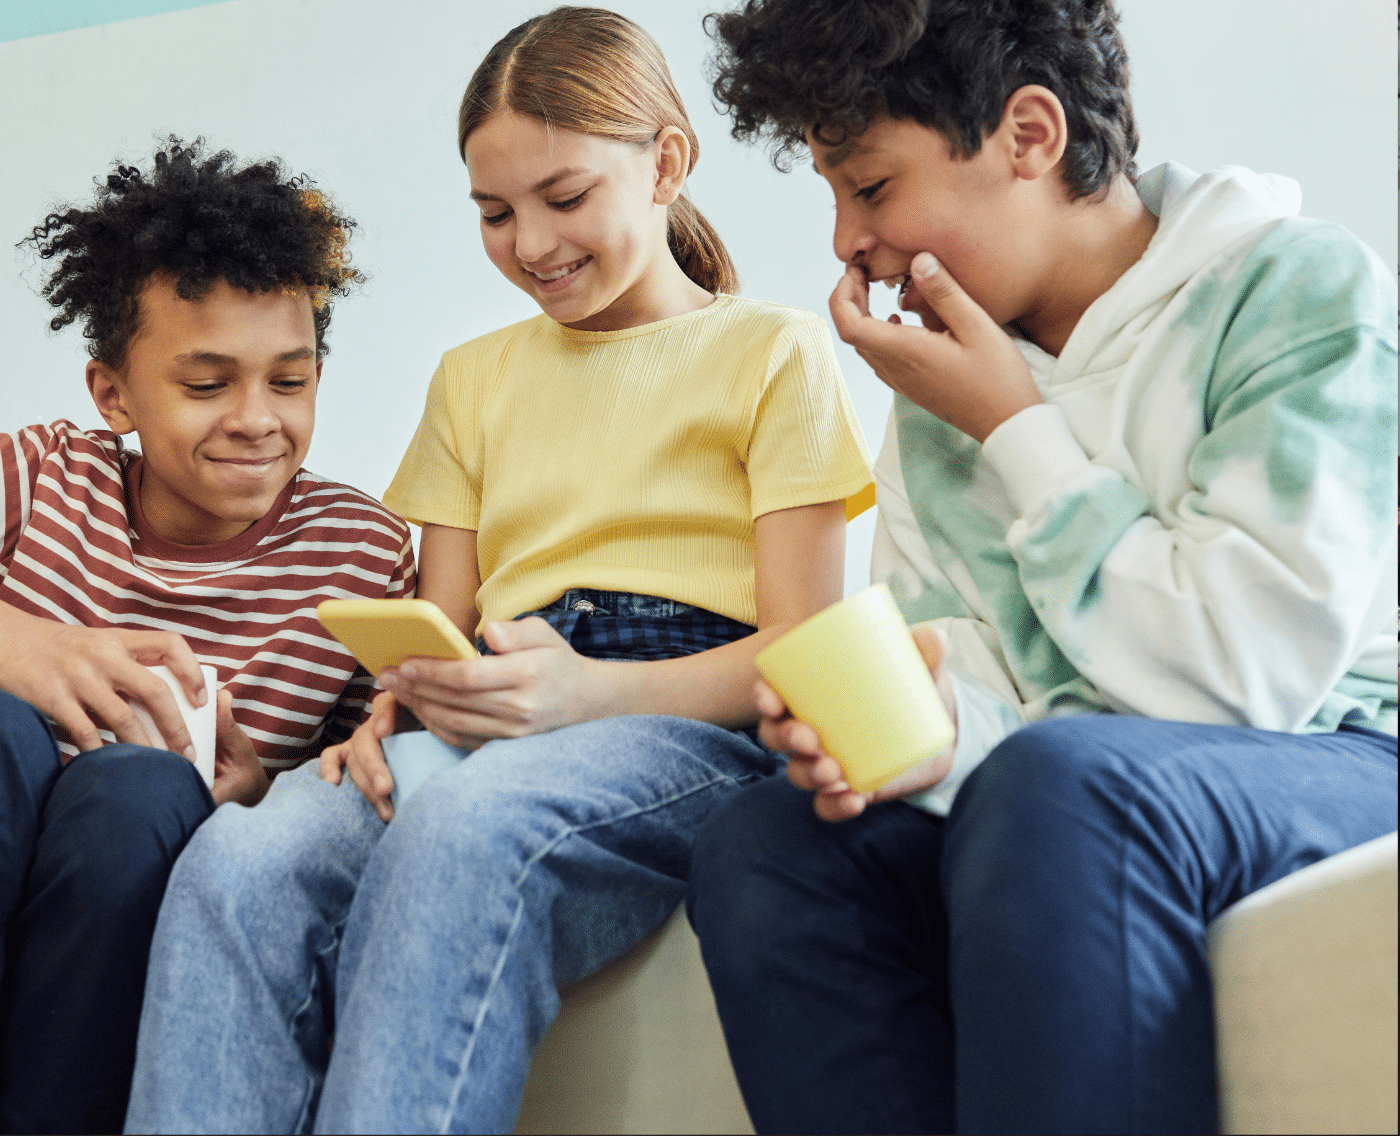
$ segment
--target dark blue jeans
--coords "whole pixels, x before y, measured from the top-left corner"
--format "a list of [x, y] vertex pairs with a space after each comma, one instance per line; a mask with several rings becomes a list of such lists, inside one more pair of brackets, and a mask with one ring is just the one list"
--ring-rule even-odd
[[776, 778], [750, 788], [715, 811], [697, 841], [688, 900], [745, 1102], [759, 1132], [1212, 1132], [1218, 1130], [1213, 1012], [1203, 933], [1210, 920], [1239, 899], [1299, 868], [1396, 828], [1396, 740], [1367, 730], [1308, 736], [1099, 715], [1040, 722], [1011, 736], [967, 779], [946, 822], [898, 801], [875, 806], [855, 821], [830, 825], [813, 816], [810, 797]]
[[7, 1132], [116, 1132], [122, 1128], [133, 1065], [148, 953], [161, 898], [173, 863], [194, 829], [213, 811], [213, 800], [191, 762], [170, 752], [118, 744], [83, 754], [64, 767], [46, 721], [27, 703], [0, 691], [0, 969], [0, 1130]]

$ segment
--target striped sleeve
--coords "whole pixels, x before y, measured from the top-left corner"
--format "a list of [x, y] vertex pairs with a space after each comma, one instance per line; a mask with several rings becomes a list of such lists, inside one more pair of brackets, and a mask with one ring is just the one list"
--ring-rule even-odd
[[14, 433], [0, 433], [0, 513], [4, 517], [3, 533], [0, 537], [0, 579], [4, 578], [22, 532], [29, 520], [34, 489], [45, 453], [52, 447], [57, 432], [51, 427], [33, 426]]

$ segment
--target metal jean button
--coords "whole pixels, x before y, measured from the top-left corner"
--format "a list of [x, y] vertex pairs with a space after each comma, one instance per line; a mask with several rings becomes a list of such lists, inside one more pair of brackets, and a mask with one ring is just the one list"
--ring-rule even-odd
[[573, 606], [573, 610], [589, 615], [594, 614], [597, 610], [594, 604], [585, 599], [579, 599]]

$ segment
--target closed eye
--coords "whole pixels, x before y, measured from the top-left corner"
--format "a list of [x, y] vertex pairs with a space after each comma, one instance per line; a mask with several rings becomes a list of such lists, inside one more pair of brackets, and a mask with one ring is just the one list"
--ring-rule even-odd
[[574, 197], [563, 201], [550, 202], [550, 207], [560, 211], [567, 211], [581, 204], [589, 191], [585, 190]]
[[867, 201], [871, 200], [876, 193], [886, 184], [888, 179], [882, 179], [877, 182], [857, 190], [853, 196], [857, 199]]
[[483, 213], [481, 219], [484, 224], [491, 226], [495, 226], [501, 224], [510, 216], [511, 210], [506, 210], [500, 213], [492, 215]]

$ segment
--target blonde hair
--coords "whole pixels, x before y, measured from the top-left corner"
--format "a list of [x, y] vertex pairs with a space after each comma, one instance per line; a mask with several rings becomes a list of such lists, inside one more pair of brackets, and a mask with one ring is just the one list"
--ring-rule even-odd
[[[651, 145], [661, 130], [671, 125], [683, 131], [690, 145], [689, 174], [698, 159], [699, 144], [658, 44], [635, 23], [613, 12], [597, 8], [560, 7], [516, 27], [492, 47], [469, 81], [459, 111], [458, 146], [463, 157], [468, 136], [501, 106], [556, 128], [642, 146]], [[684, 193], [668, 209], [668, 245], [679, 266], [692, 281], [711, 292], [738, 292], [738, 274], [719, 236]]]

